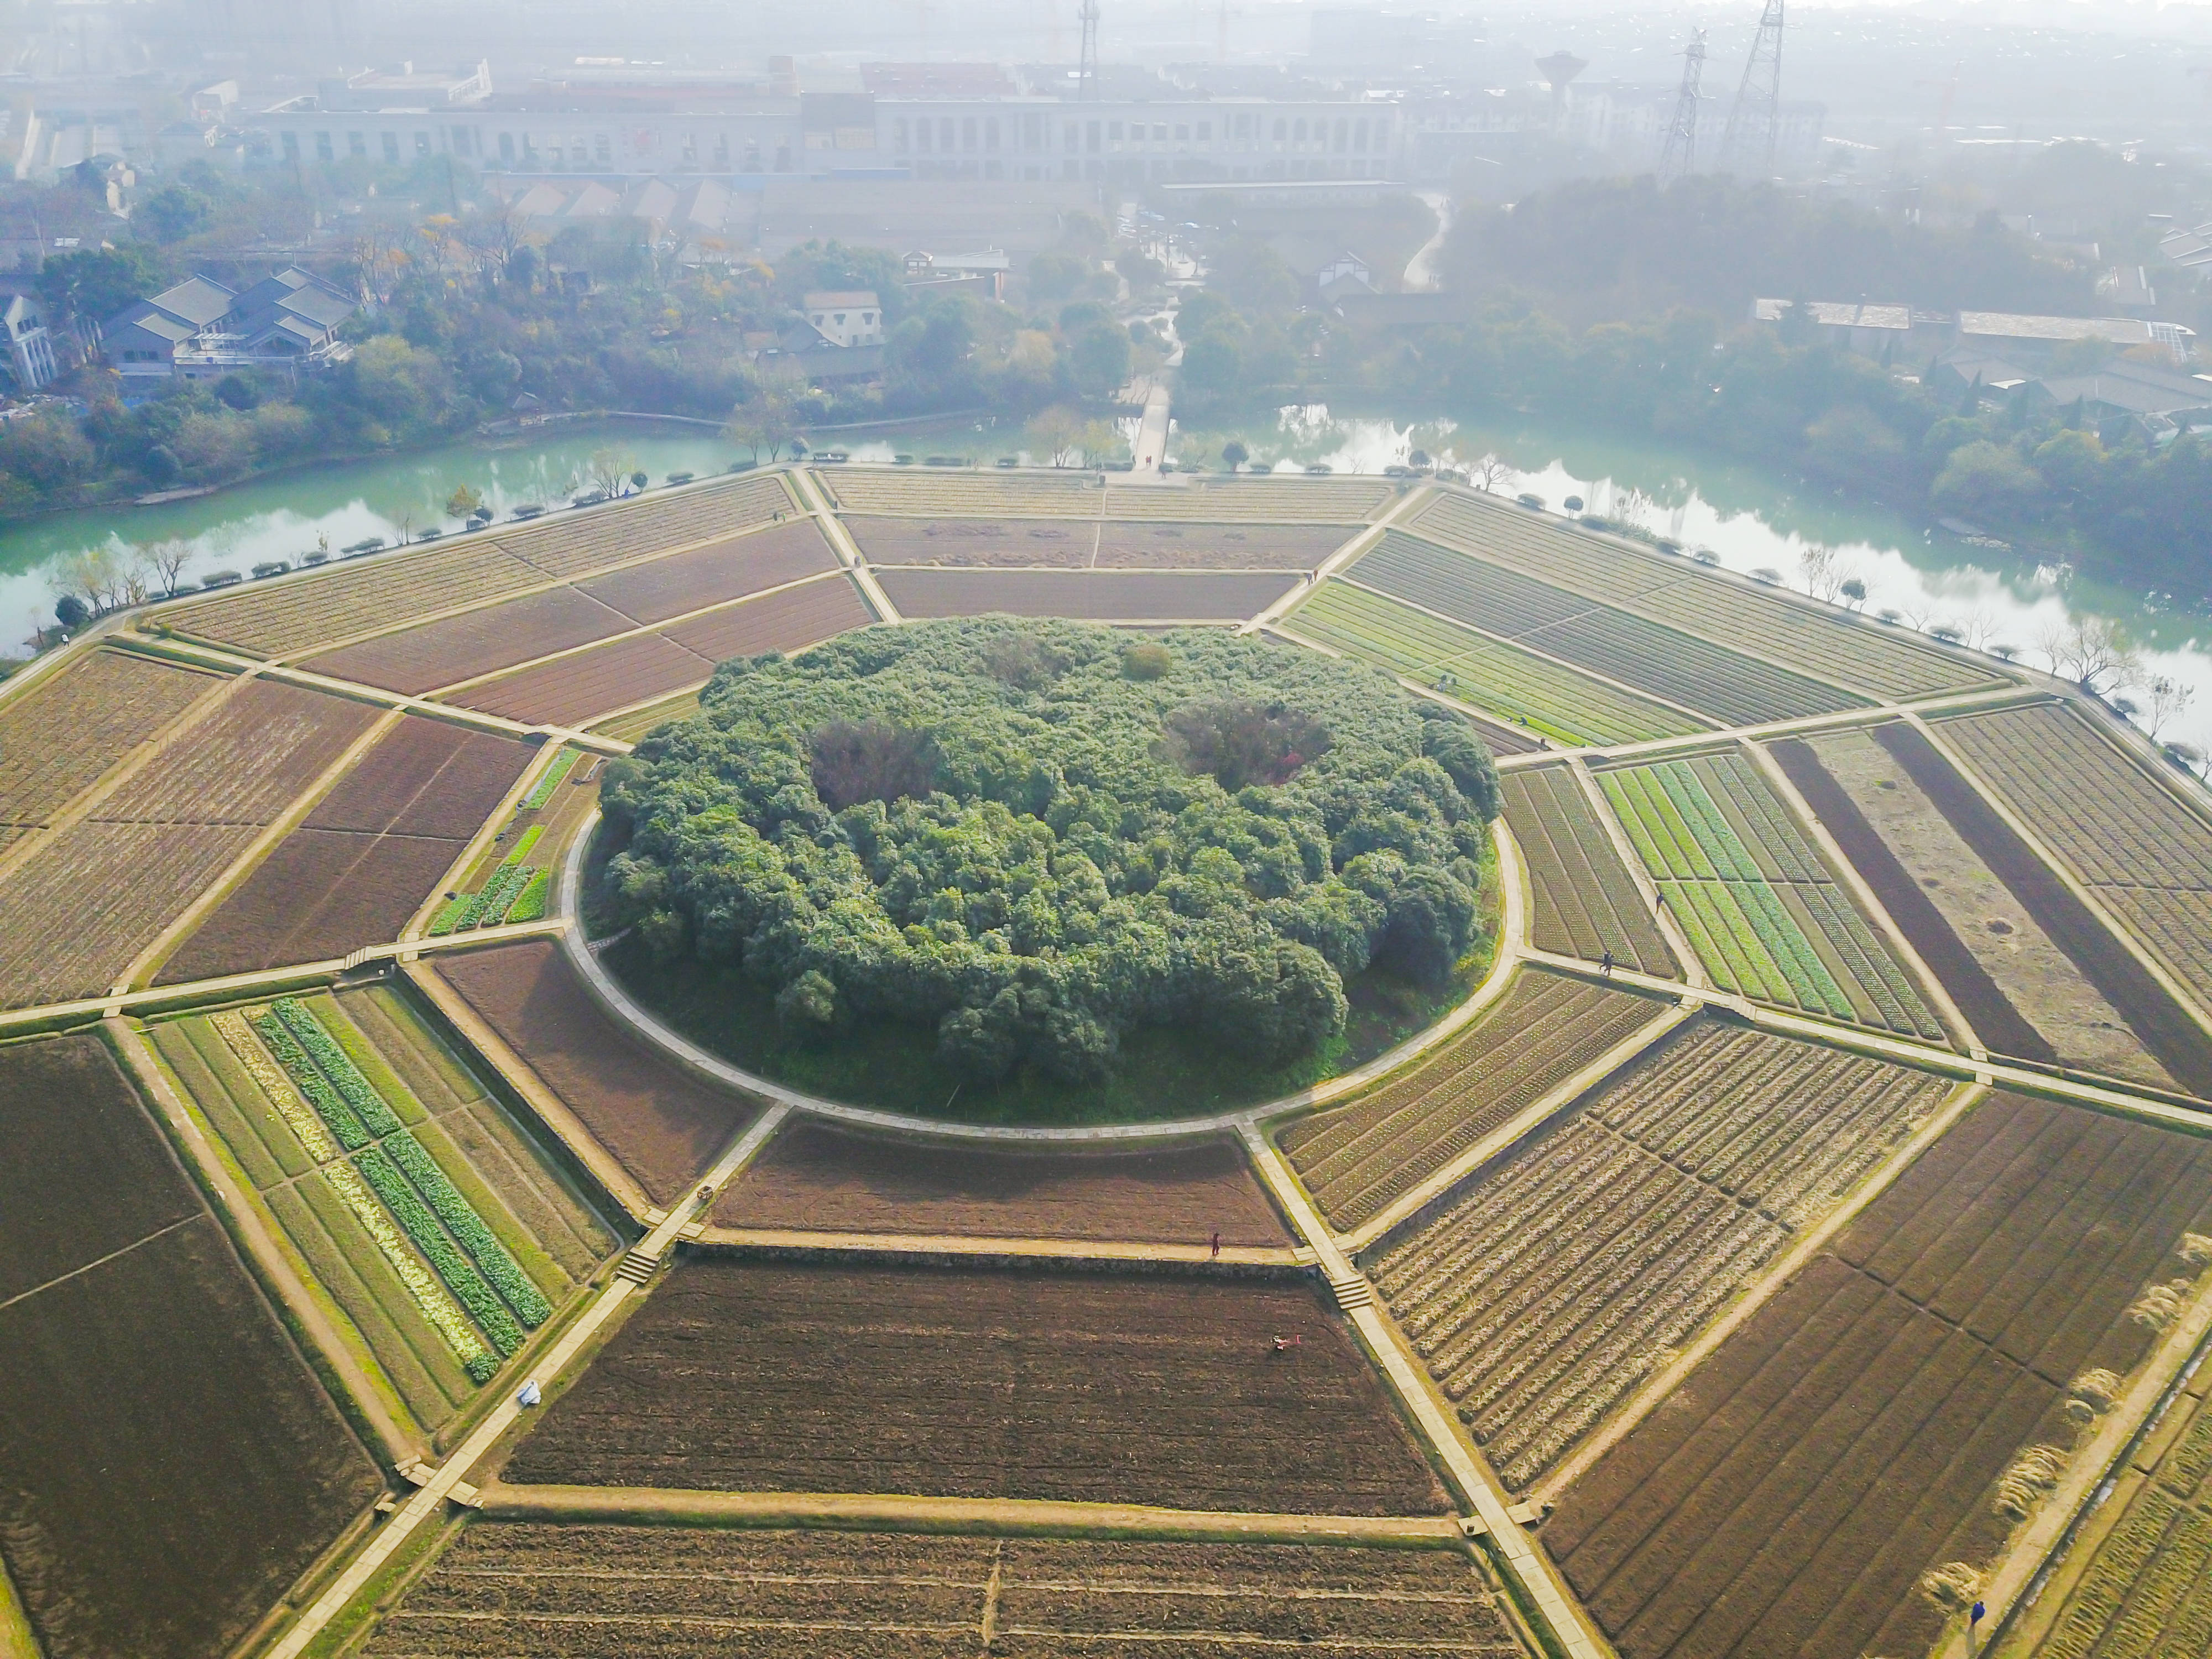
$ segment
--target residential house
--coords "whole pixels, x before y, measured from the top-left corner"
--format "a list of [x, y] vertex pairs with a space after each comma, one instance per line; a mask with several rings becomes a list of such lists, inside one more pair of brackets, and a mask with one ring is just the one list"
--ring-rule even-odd
[[807, 321], [819, 335], [835, 347], [881, 346], [885, 337], [878, 294], [872, 290], [810, 292], [803, 296], [803, 311]]
[[54, 338], [49, 332], [42, 303], [27, 282], [8, 283], [0, 278], [0, 326], [6, 333], [7, 366], [19, 393], [27, 394], [39, 391], [58, 378], [63, 370]]
[[198, 275], [126, 308], [102, 327], [103, 354], [128, 385], [148, 386], [172, 378], [216, 379], [241, 369], [280, 370], [294, 375], [341, 362], [351, 355], [337, 330], [356, 308], [352, 298], [297, 267], [289, 267], [240, 292]]

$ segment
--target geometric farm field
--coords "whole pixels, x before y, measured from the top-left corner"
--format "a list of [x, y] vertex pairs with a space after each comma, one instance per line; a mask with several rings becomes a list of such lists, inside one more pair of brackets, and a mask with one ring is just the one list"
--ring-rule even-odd
[[968, 1659], [981, 1652], [1059, 1659], [1135, 1659], [1138, 1655], [1229, 1659], [1286, 1648], [1350, 1659], [1450, 1654], [1456, 1659], [1518, 1659], [1522, 1649], [1473, 1564], [1458, 1551], [1176, 1543], [486, 1522], [471, 1525], [383, 1622], [366, 1651], [371, 1659], [425, 1659], [522, 1650], [544, 1659], [650, 1652], [666, 1659]]
[[286, 1333], [192, 1182], [173, 1160], [138, 1095], [99, 1036], [76, 1034], [0, 1048], [0, 1553], [47, 1659], [220, 1659], [378, 1493], [376, 1468]]
[[399, 1421], [433, 1430], [459, 1408], [613, 1248], [608, 1230], [396, 992], [381, 988], [224, 1010], [158, 1023], [149, 1032], [156, 1053], [210, 1127], [286, 1242], [337, 1303], [358, 1360], [392, 1399]]
[[687, 1260], [624, 1325], [605, 1353], [520, 1443], [502, 1474], [511, 1483], [1108, 1501], [1199, 1510], [1382, 1516], [1441, 1513], [1445, 1496], [1345, 1328], [1305, 1283], [1154, 1274], [1138, 1277], [708, 1259]]
[[1813, 1659], [1923, 1651], [1986, 1581], [2015, 1532], [2074, 1468], [2081, 1447], [2164, 1331], [2199, 1291], [2212, 1197], [2212, 1142], [2076, 1108], [1999, 1093], [1983, 1100], [1698, 1366], [1663, 1408], [1647, 1416], [1569, 1487], [1540, 1537], [1601, 1626], [1624, 1652], [1655, 1656], [1803, 1654]]
[[1510, 1486], [1523, 1489], [1558, 1464], [1646, 1376], [1663, 1366], [1747, 1279], [1835, 1205], [1940, 1105], [1948, 1085], [1926, 1074], [1719, 1024], [1702, 1024], [1672, 1039], [1588, 1101], [1565, 1125], [1377, 1254], [1376, 1285], [1420, 1357]]
[[1716, 982], [1742, 994], [1827, 1018], [1869, 1024], [1940, 1042], [1943, 1028], [1887, 947], [1858, 912], [1816, 851], [1751, 763], [1732, 749], [1680, 760], [1601, 770], [1597, 776], [1621, 825]]

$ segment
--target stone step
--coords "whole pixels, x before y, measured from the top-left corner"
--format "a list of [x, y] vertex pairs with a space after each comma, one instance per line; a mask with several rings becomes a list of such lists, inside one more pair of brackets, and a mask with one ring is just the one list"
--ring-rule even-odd
[[1346, 1313], [1375, 1305], [1375, 1297], [1370, 1285], [1364, 1278], [1356, 1274], [1340, 1276], [1330, 1274], [1328, 1281], [1340, 1309]]
[[641, 1247], [633, 1249], [625, 1255], [615, 1271], [615, 1277], [641, 1286], [649, 1279], [659, 1264], [659, 1258], [648, 1253]]

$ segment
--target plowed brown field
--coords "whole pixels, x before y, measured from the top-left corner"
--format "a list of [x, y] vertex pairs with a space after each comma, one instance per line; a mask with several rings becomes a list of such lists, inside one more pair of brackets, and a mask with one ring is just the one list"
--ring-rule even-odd
[[1043, 1152], [894, 1140], [802, 1120], [777, 1137], [719, 1200], [713, 1218], [726, 1226], [834, 1231], [1208, 1243], [1217, 1233], [1224, 1245], [1285, 1247], [1291, 1242], [1237, 1145], [1227, 1142], [1140, 1152]]
[[39, 826], [186, 708], [222, 684], [219, 678], [117, 651], [99, 649], [0, 705], [0, 824]]
[[2159, 1320], [2130, 1317], [2148, 1286], [2177, 1280], [2185, 1293], [2197, 1271], [2175, 1253], [2212, 1210], [2212, 1142], [2070, 1107], [1998, 1094], [1984, 1102], [1926, 1152], [1795, 1280], [1729, 1338], [1677, 1391], [1570, 1489], [1540, 1535], [1625, 1656], [1797, 1654], [1813, 1659], [1925, 1651], [1945, 1617], [1921, 1585], [1923, 1575], [1950, 1562], [1985, 1571], [2012, 1529], [2000, 1481], [2030, 1448], [2045, 1446], [2062, 1468], [2081, 1431], [2063, 1411], [2069, 1391], [2093, 1369], [2125, 1376], [2154, 1341]]
[[884, 592], [902, 615], [917, 618], [978, 616], [994, 612], [1093, 620], [1223, 621], [1249, 619], [1290, 590], [1295, 578], [1273, 574], [1030, 571], [975, 572], [884, 569], [877, 574]]
[[219, 1659], [379, 1490], [376, 1471], [296, 1351], [100, 1041], [76, 1036], [0, 1048], [0, 1552], [48, 1659]]
[[1449, 1552], [1176, 1543], [1171, 1544], [483, 1522], [473, 1525], [386, 1620], [367, 1650], [372, 1659], [412, 1659], [525, 1652], [550, 1659], [621, 1654], [630, 1659], [970, 1659], [981, 1654], [1117, 1659], [1171, 1654], [1175, 1659], [1227, 1659], [1286, 1646], [1352, 1659], [1517, 1659], [1521, 1649], [1465, 1557]]
[[394, 940], [520, 774], [531, 751], [520, 742], [411, 716], [385, 737], [190, 938], [156, 975], [156, 983], [176, 983], [285, 964], [338, 959], [363, 945]]
[[625, 568], [576, 584], [580, 591], [641, 623], [652, 623], [836, 568], [838, 562], [811, 520], [799, 520]]
[[572, 588], [555, 588], [344, 647], [310, 659], [301, 665], [314, 672], [416, 696], [624, 631], [634, 625], [623, 613]]
[[534, 941], [442, 957], [430, 965], [529, 1066], [657, 1202], [665, 1203], [682, 1192], [756, 1113], [756, 1103], [714, 1089], [676, 1068], [611, 1020], [582, 987], [558, 944]]
[[774, 1265], [708, 1257], [685, 1262], [656, 1290], [515, 1453], [503, 1477], [513, 1482], [1048, 1498], [1205, 1509], [1379, 1515], [1441, 1512], [1445, 1497], [1344, 1324], [1305, 1283]]
[[379, 715], [367, 705], [283, 685], [258, 682], [241, 686], [216, 710], [99, 805], [90, 817], [54, 837], [0, 884], [0, 908], [9, 922], [0, 933], [0, 1001], [16, 1006], [104, 993], [160, 931]]

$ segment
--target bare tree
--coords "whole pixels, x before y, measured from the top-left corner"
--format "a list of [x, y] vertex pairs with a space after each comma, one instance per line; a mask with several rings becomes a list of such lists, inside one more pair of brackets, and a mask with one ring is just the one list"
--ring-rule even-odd
[[2155, 742], [2162, 728], [2195, 704], [2195, 687], [2162, 675], [2151, 678], [2144, 686], [2148, 705], [2142, 710], [2148, 735]]
[[2047, 627], [2038, 644], [2051, 662], [2054, 675], [2071, 680], [2094, 696], [2133, 684], [2141, 672], [2140, 657], [2123, 627], [2108, 619], [2092, 617]]
[[1060, 468], [1070, 464], [1071, 458], [1079, 459], [1084, 443], [1085, 422], [1078, 412], [1064, 405], [1056, 405], [1040, 411], [1029, 423], [1030, 434], [1051, 465]]
[[1486, 493], [1495, 493], [1499, 484], [1511, 482], [1519, 475], [1496, 454], [1488, 454], [1469, 468], [1470, 479], [1478, 488]]
[[182, 571], [191, 557], [192, 545], [182, 538], [173, 538], [143, 545], [137, 550], [137, 557], [143, 562], [160, 584], [164, 595], [173, 595], [176, 592]]
[[1827, 603], [1834, 604], [1849, 574], [1835, 549], [1821, 544], [1809, 544], [1801, 552], [1798, 561], [1799, 574], [1809, 596]]
[[594, 489], [611, 498], [622, 495], [629, 475], [635, 468], [635, 459], [625, 453], [611, 447], [601, 447], [592, 452], [586, 464], [586, 477]]
[[723, 428], [723, 438], [732, 445], [746, 447], [753, 462], [757, 465], [761, 448], [768, 437], [765, 426], [756, 412], [748, 407], [740, 405]]

